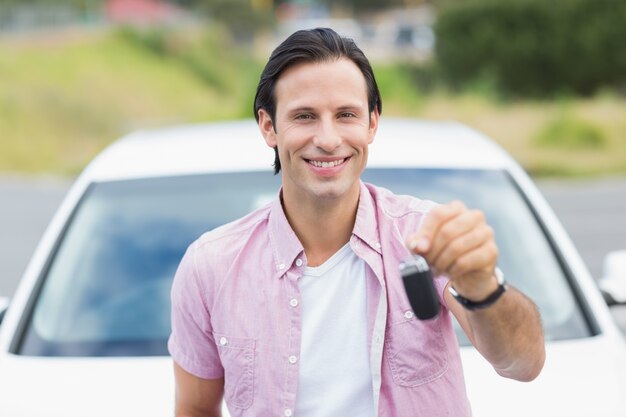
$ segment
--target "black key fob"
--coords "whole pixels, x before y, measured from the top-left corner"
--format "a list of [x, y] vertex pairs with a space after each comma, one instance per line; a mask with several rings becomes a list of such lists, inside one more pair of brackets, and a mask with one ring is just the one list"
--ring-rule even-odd
[[440, 307], [439, 300], [434, 285], [432, 274], [429, 266], [425, 259], [418, 255], [414, 255], [413, 257], [400, 263], [399, 267], [403, 281], [406, 293], [414, 313], [420, 320], [426, 320], [434, 318], [438, 314]]

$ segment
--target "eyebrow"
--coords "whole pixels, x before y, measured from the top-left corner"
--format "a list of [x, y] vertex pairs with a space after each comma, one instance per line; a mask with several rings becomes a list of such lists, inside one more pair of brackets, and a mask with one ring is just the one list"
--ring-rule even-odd
[[303, 112], [313, 112], [316, 110], [312, 107], [306, 106], [301, 106], [290, 110], [288, 110], [287, 114], [290, 115]]
[[[293, 109], [287, 111], [287, 115], [291, 115], [303, 112], [314, 112], [317, 110], [313, 107], [307, 106], [300, 106]], [[337, 112], [352, 111], [356, 111], [361, 110], [361, 106], [354, 104], [349, 104], [347, 105], [342, 105], [336, 109]]]
[[346, 111], [358, 111], [362, 109], [361, 106], [357, 105], [343, 105], [345, 106], [341, 106], [337, 109], [339, 112]]

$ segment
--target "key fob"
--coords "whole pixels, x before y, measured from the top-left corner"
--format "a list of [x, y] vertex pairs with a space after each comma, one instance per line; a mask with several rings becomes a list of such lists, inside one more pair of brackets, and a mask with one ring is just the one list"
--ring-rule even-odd
[[438, 314], [440, 307], [439, 300], [434, 285], [432, 274], [429, 266], [425, 259], [418, 255], [414, 255], [413, 257], [400, 263], [399, 267], [403, 281], [405, 290], [413, 311], [416, 316], [421, 320], [426, 320], [434, 318]]

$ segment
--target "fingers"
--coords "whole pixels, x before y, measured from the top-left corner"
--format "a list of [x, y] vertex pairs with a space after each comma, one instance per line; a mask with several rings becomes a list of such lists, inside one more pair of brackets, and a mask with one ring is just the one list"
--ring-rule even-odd
[[[491, 261], [493, 257], [491, 246], [495, 247], [493, 240], [494, 234], [492, 228], [484, 223], [465, 223], [462, 227], [468, 227], [464, 233], [462, 232], [450, 239], [440, 247], [438, 251], [428, 255], [431, 265], [440, 271], [449, 271], [451, 274], [460, 270], [467, 272], [464, 259], [472, 253], [477, 251], [481, 254], [486, 251], [483, 255], [487, 263]], [[475, 268], [481, 268], [485, 266], [480, 257], [470, 257], [469, 259], [476, 260]]]
[[441, 226], [451, 219], [459, 215], [465, 210], [465, 206], [459, 201], [454, 201], [454, 202], [444, 205], [439, 206], [433, 209], [426, 215], [418, 233], [411, 237], [408, 243], [410, 249], [417, 253], [425, 254], [431, 250], [431, 245]]
[[452, 277], [466, 276], [475, 272], [480, 272], [489, 276], [491, 276], [493, 270], [494, 270], [499, 252], [493, 240], [489, 240], [482, 245], [471, 250], [458, 257], [445, 271]]
[[471, 211], [467, 210], [450, 219], [439, 227], [438, 231], [432, 240], [431, 247], [427, 254], [429, 260], [434, 264], [443, 263], [439, 266], [443, 272], [451, 264], [454, 259], [473, 247], [481, 245], [482, 239], [488, 238], [488, 233], [484, 228], [485, 224], [484, 215], [478, 211]]
[[482, 276], [490, 277], [497, 261], [498, 251], [494, 238], [494, 231], [486, 222], [484, 214], [480, 211], [467, 209], [463, 203], [456, 201], [435, 208], [426, 216], [419, 231], [409, 239], [408, 245], [411, 250], [424, 256], [432, 267], [440, 273], [444, 273], [452, 278], [477, 273]]

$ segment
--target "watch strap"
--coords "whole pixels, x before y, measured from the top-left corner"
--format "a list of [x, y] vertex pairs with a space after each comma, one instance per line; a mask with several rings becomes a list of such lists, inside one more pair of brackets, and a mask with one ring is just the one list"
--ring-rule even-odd
[[486, 308], [494, 304], [502, 295], [507, 289], [507, 288], [502, 271], [496, 267], [494, 275], [495, 275], [498, 283], [498, 288], [484, 299], [480, 301], [473, 301], [466, 298], [459, 294], [451, 284], [448, 288], [449, 291], [456, 300], [465, 308], [472, 311]]

